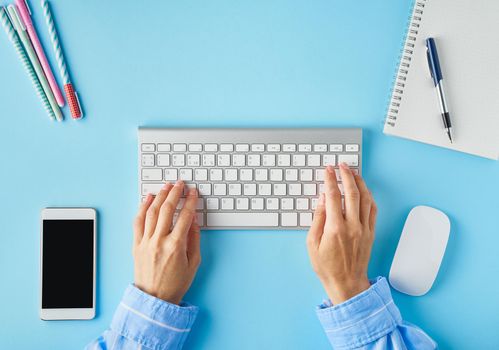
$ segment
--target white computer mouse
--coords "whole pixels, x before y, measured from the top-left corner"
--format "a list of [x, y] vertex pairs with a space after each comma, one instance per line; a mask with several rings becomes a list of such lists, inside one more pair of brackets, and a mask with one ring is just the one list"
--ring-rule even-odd
[[410, 212], [406, 220], [394, 257], [389, 275], [389, 281], [393, 288], [403, 293], [413, 296], [420, 296], [426, 294], [433, 285], [442, 261], [448, 241], [450, 230], [450, 221], [446, 214], [441, 211], [431, 207], [425, 206], [416, 206]]

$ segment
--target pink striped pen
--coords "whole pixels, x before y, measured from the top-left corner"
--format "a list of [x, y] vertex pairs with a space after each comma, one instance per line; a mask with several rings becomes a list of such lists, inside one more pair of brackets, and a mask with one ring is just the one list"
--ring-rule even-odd
[[16, 0], [15, 2], [19, 11], [21, 17], [25, 25], [30, 39], [33, 45], [51, 89], [59, 106], [62, 107], [64, 106], [65, 102], [64, 98], [55, 79], [50, 66], [38, 37], [36, 30], [31, 19], [31, 11], [27, 3], [27, 0]]

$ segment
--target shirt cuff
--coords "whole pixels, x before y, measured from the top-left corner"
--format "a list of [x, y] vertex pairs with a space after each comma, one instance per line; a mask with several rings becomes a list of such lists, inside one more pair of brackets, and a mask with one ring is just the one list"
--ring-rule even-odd
[[116, 311], [111, 325], [111, 329], [126, 338], [131, 339], [145, 347], [156, 350], [176, 349], [180, 349], [185, 341], [191, 329], [199, 310], [198, 307], [183, 303], [176, 305], [154, 297], [140, 290], [134, 286], [128, 286], [120, 303]]
[[348, 349], [360, 347], [372, 342], [392, 332], [402, 321], [400, 313], [393, 301], [388, 283], [384, 277], [379, 277], [371, 282], [372, 284], [369, 289], [340, 304], [332, 306], [331, 302], [322, 304], [318, 307], [317, 314], [322, 325], [332, 345], [336, 349]]

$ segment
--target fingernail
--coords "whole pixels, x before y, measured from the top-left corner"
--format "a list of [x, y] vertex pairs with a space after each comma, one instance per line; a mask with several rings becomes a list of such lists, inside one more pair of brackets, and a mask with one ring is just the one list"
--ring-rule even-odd
[[190, 189], [188, 193], [190, 197], [191, 196], [195, 196], [197, 194], [197, 190], [194, 188], [192, 189]]
[[340, 167], [342, 167], [344, 169], [349, 169], [349, 167], [345, 162], [341, 162], [343, 163], [340, 163]]
[[183, 181], [182, 180], [178, 180], [175, 184], [175, 186], [182, 186], [183, 185]]
[[197, 224], [198, 224], [198, 220], [196, 212], [193, 217], [193, 222]]
[[167, 182], [163, 185], [162, 189], [167, 189], [172, 185], [168, 182]]
[[152, 200], [153, 196], [151, 193], [148, 193], [145, 199], [145, 201], [146, 203]]
[[327, 166], [327, 170], [330, 174], [334, 174], [334, 170], [333, 166], [329, 165]]

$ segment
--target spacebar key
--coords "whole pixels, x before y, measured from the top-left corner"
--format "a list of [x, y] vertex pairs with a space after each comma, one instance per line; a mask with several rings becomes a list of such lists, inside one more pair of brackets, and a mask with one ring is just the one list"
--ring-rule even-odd
[[261, 226], [278, 226], [278, 213], [207, 213], [207, 226], [229, 227], [240, 226], [254, 227]]

